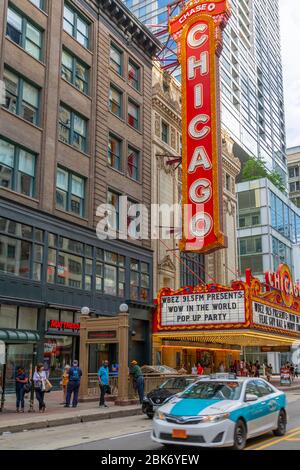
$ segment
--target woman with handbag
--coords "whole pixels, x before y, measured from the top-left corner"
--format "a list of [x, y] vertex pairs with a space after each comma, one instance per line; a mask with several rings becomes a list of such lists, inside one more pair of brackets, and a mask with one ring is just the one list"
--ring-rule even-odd
[[[24, 413], [25, 402], [24, 397], [25, 399], [26, 390], [25, 385], [28, 384], [28, 377], [25, 372], [25, 369], [20, 367], [17, 371], [16, 379], [16, 411], [17, 413], [21, 411], [23, 413]], [[21, 403], [21, 410], [19, 408]]]
[[38, 364], [35, 372], [33, 378], [36, 398], [39, 404], [39, 411], [41, 412], [45, 412], [45, 410], [46, 406], [44, 401], [44, 397], [46, 390], [46, 385], [48, 381], [44, 368], [43, 364]]

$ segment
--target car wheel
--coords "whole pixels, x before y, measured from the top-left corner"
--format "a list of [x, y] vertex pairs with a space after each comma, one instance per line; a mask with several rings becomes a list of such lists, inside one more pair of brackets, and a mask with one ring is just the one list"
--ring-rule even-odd
[[153, 419], [154, 415], [153, 413], [147, 413], [147, 415], [149, 419]]
[[287, 423], [286, 412], [282, 409], [279, 414], [278, 419], [277, 425], [277, 429], [274, 430], [273, 433], [276, 436], [282, 436], [286, 434], [286, 427]]
[[233, 449], [236, 450], [243, 450], [245, 447], [247, 439], [247, 431], [246, 426], [243, 420], [239, 419], [236, 424], [234, 432], [234, 440]]

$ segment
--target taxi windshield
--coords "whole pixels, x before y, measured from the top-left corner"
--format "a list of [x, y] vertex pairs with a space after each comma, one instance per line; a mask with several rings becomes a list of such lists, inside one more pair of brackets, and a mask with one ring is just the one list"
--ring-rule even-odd
[[187, 387], [195, 380], [193, 379], [192, 379], [181, 377], [175, 377], [177, 378], [173, 378], [169, 379], [162, 384], [159, 388], [170, 389], [184, 390]]
[[210, 399], [213, 400], [238, 400], [241, 394], [242, 384], [236, 381], [224, 381], [204, 382], [205, 381], [192, 385], [183, 392], [180, 396], [182, 398]]

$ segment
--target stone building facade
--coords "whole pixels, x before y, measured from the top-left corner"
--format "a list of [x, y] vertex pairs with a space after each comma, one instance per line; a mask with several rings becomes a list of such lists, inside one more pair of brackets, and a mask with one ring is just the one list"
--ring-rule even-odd
[[[11, 364], [20, 361], [26, 366], [31, 360], [33, 343], [37, 344], [39, 360], [44, 361], [54, 380], [64, 366], [79, 354], [78, 311], [86, 305], [97, 315], [113, 315], [118, 314], [120, 303], [129, 303], [131, 339], [128, 356], [147, 363], [150, 353], [152, 286], [152, 253], [150, 240], [99, 240], [95, 231], [100, 220], [97, 214], [98, 206], [108, 202], [116, 208], [116, 217], [109, 216], [109, 224], [114, 225], [119, 233], [128, 229], [121, 224], [120, 197], [127, 196], [128, 204], [142, 203], [149, 207], [151, 200], [151, 110], [152, 59], [159, 45], [156, 39], [130, 12], [120, 0], [0, 0], [0, 80], [5, 82], [5, 100], [0, 109], [0, 338], [8, 342], [8, 357]], [[115, 360], [118, 352], [111, 348], [94, 349], [92, 372], [104, 357]]]

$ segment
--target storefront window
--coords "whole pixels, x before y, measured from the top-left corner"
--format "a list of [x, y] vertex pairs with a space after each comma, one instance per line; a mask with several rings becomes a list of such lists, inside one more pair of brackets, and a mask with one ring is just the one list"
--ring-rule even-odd
[[6, 372], [6, 390], [13, 392], [15, 391], [15, 378], [17, 369], [21, 367], [25, 369], [26, 373], [28, 374], [32, 371], [33, 349], [33, 344], [18, 344], [16, 345], [8, 345], [7, 359]]
[[0, 305], [0, 326], [1, 328], [10, 329], [16, 329], [17, 327], [17, 306], [11, 305]]
[[46, 322], [45, 329], [48, 330], [49, 326], [51, 320], [54, 320], [59, 321], [59, 310], [51, 309], [47, 309], [46, 312]]
[[35, 308], [23, 307], [19, 307], [18, 326], [19, 329], [24, 330], [37, 330], [37, 322], [38, 310]]
[[73, 337], [57, 336], [46, 336], [44, 344], [44, 363], [45, 369], [49, 374], [50, 379], [53, 378], [60, 378], [64, 369], [65, 365], [71, 365], [73, 357]]

